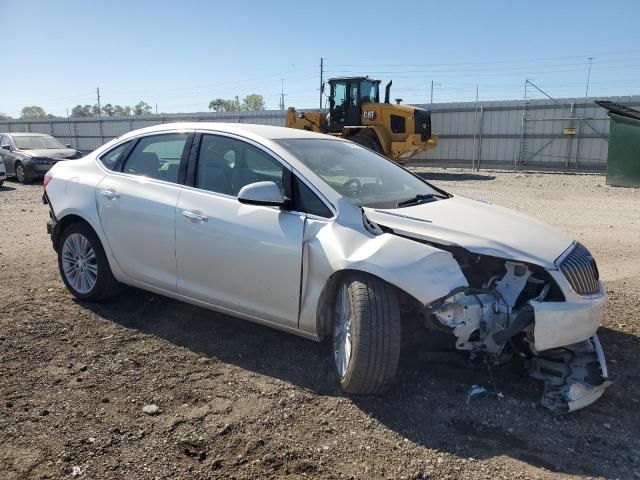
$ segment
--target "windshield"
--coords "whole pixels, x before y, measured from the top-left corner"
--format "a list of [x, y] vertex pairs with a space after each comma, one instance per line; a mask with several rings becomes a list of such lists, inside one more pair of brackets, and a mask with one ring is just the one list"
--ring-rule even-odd
[[341, 195], [348, 197], [359, 206], [379, 208], [397, 208], [398, 204], [422, 196], [429, 197], [433, 195], [440, 197], [444, 194], [389, 160], [354, 143], [328, 139], [284, 139], [275, 141], [285, 148]]
[[23, 150], [46, 149], [63, 149], [68, 148], [52, 136], [18, 136], [14, 135], [13, 140], [17, 148]]

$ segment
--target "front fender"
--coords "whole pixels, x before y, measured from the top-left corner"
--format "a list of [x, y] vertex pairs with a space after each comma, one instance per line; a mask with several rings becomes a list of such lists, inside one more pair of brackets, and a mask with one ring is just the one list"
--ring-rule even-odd
[[308, 221], [303, 250], [303, 282], [299, 328], [305, 332], [318, 336], [322, 334], [318, 327], [322, 314], [324, 303], [332, 301], [326, 294], [327, 286], [335, 273], [347, 270], [361, 271], [378, 277], [403, 291], [425, 305], [445, 296], [456, 288], [469, 286], [458, 264], [450, 253], [406, 238], [387, 233], [377, 236], [364, 234], [337, 224]]

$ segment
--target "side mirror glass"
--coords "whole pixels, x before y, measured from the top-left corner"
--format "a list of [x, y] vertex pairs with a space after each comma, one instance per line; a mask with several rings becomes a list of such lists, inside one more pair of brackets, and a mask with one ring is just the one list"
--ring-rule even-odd
[[272, 181], [260, 181], [243, 186], [238, 194], [238, 198], [239, 202], [246, 204], [269, 206], [277, 206], [281, 207], [286, 204], [286, 200], [277, 184]]

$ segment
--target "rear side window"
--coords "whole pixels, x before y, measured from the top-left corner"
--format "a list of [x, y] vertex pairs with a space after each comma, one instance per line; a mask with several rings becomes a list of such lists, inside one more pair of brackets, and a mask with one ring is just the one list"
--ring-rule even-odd
[[142, 176], [174, 183], [177, 183], [178, 172], [182, 154], [189, 134], [185, 133], [183, 134], [174, 134], [150, 136], [141, 138], [128, 156], [122, 169], [123, 173]]
[[108, 169], [112, 170], [120, 157], [126, 149], [129, 146], [130, 142], [126, 142], [112, 149], [106, 153], [102, 155], [99, 159], [102, 164]]

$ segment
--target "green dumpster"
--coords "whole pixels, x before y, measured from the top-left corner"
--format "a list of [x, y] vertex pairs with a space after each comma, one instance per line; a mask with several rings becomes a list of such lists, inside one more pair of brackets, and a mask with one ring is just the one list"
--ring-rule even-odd
[[609, 111], [610, 127], [608, 147], [607, 184], [612, 186], [635, 187], [640, 187], [640, 111], [608, 102], [596, 102]]

